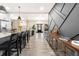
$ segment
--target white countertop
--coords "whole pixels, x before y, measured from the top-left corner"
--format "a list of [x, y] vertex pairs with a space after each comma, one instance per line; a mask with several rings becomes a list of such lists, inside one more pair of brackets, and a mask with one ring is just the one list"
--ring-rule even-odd
[[10, 33], [0, 33], [0, 38], [7, 37], [5, 36], [10, 36], [12, 34]]

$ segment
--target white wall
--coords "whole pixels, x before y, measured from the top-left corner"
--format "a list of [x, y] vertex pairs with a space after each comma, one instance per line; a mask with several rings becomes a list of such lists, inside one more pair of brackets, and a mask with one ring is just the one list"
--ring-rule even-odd
[[[49, 23], [48, 22], [48, 14], [22, 14], [20, 15], [22, 19], [26, 24], [25, 24], [27, 27], [27, 19], [28, 21], [29, 27], [31, 27], [35, 24], [42, 24], [40, 23], [45, 24]], [[9, 14], [12, 16], [9, 18], [13, 19], [17, 20], [17, 19], [19, 15], [17, 14]], [[23, 22], [23, 24], [24, 24], [24, 23]]]

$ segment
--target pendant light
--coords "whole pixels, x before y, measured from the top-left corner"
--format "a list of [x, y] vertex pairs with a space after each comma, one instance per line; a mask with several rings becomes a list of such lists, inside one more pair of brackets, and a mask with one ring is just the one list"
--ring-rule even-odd
[[18, 6], [19, 10], [18, 22], [18, 32], [20, 32], [22, 27], [21, 21], [20, 12], [20, 6]]
[[18, 20], [21, 20], [20, 13], [20, 6], [18, 6], [19, 10], [19, 13]]

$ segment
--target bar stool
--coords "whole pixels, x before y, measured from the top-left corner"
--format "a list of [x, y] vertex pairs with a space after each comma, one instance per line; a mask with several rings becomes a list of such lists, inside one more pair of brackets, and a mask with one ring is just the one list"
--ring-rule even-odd
[[0, 44], [0, 51], [4, 52], [0, 55], [2, 56], [7, 56], [7, 50], [9, 41], [5, 41], [7, 42], [2, 42], [4, 43]]
[[19, 56], [19, 44], [18, 37], [18, 33], [13, 33], [15, 34], [11, 34], [10, 40], [8, 45], [8, 49], [7, 50], [8, 56], [10, 56], [15, 52], [17, 52], [17, 56]]
[[24, 49], [26, 45], [26, 35], [27, 37], [26, 32], [24, 32], [24, 37], [23, 35], [24, 43]]
[[23, 44], [23, 48], [25, 48], [26, 44], [26, 32], [23, 32], [22, 34]]
[[20, 46], [19, 45], [20, 50], [20, 54], [23, 48], [23, 40], [22, 35], [23, 37], [23, 32], [19, 33], [19, 37], [18, 35]]
[[29, 43], [30, 37], [30, 31], [26, 31], [27, 41], [27, 43]]
[[[18, 34], [16, 32], [15, 34], [11, 34], [10, 38], [11, 39], [1, 44], [0, 45], [0, 50], [3, 50], [5, 52], [1, 55], [4, 56], [11, 56], [13, 54], [10, 52], [17, 52], [17, 56], [19, 56], [19, 51], [18, 42], [19, 44], [18, 39]], [[16, 51], [11, 50], [13, 49], [16, 49]]]

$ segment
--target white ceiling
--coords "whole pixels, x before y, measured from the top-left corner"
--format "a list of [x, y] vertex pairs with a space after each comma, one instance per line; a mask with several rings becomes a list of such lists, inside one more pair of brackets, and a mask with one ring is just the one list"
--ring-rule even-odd
[[[37, 20], [39, 22], [38, 20], [42, 21], [41, 20], [46, 20], [47, 22], [48, 18], [48, 13], [54, 5], [54, 3], [0, 3], [0, 5], [2, 5], [6, 8], [9, 13], [10, 17], [10, 19], [16, 19], [16, 21], [19, 15], [19, 10], [18, 6], [22, 7], [20, 9], [20, 15], [23, 21], [24, 20], [28, 20], [26, 19], [31, 20]], [[40, 9], [41, 7], [41, 11]], [[2, 18], [4, 18], [3, 16]], [[44, 21], [44, 22], [45, 22], [46, 21]]]
[[[20, 10], [21, 13], [48, 13], [50, 11], [54, 4], [52, 3], [4, 3], [0, 4], [1, 5], [2, 5], [6, 8], [8, 12], [13, 13], [18, 13], [19, 11], [18, 5], [19, 6], [21, 7]], [[41, 9], [45, 9], [44, 10], [40, 10], [40, 8], [41, 6]]]
[[[32, 21], [39, 20], [48, 20], [48, 14], [22, 14], [20, 15], [23, 21], [24, 20], [34, 20]], [[10, 18], [15, 19], [17, 20], [19, 15], [17, 14], [10, 14]]]

